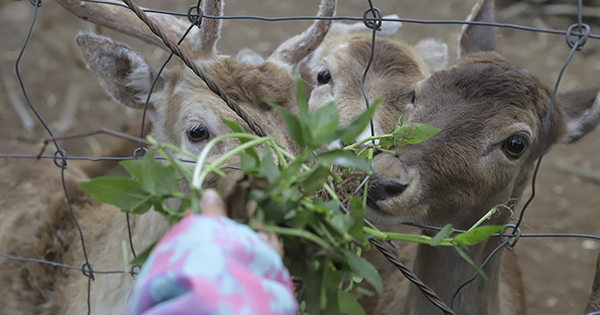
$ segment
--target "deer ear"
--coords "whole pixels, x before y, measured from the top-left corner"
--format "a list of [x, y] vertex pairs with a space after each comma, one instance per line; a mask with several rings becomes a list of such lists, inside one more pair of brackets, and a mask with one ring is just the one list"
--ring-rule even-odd
[[[334, 22], [328, 34], [328, 38], [336, 38], [341, 35], [356, 33], [372, 33], [371, 29], [367, 28], [363, 22], [361, 22], [350, 24], [338, 22]], [[402, 24], [401, 22], [384, 21], [380, 29], [377, 33], [377, 35], [382, 36], [391, 36], [397, 33]], [[399, 15], [393, 14], [382, 17], [388, 19], [399, 19]]]
[[448, 47], [445, 43], [441, 43], [433, 39], [424, 39], [419, 42], [415, 47], [415, 49], [419, 55], [424, 61], [430, 73], [432, 73], [443, 70], [447, 67], [449, 56], [448, 51]]
[[[480, 25], [464, 24], [459, 39], [458, 59], [472, 53], [488, 51], [495, 51], [495, 35], [493, 27]], [[479, 0], [472, 9], [472, 11], [465, 21], [487, 22], [494, 23], [494, 0]]]
[[253, 65], [256, 66], [260, 65], [265, 62], [265, 59], [257, 53], [252, 50], [248, 48], [244, 48], [237, 53], [236, 57], [236, 61], [241, 64]]
[[[154, 75], [151, 67], [147, 61], [143, 56], [129, 48], [106, 37], [93, 34], [80, 34], [77, 38], [77, 43], [80, 48], [82, 55], [89, 68], [97, 78], [100, 84], [107, 92], [111, 96], [124, 105], [136, 109], [143, 109], [147, 97], [154, 79]], [[155, 87], [155, 91], [161, 90], [164, 83], [160, 78]]]
[[563, 142], [570, 143], [574, 143], [596, 128], [600, 120], [600, 89], [596, 88], [588, 88], [564, 93], [558, 96], [563, 105], [563, 109], [567, 117], [568, 135], [567, 139]]

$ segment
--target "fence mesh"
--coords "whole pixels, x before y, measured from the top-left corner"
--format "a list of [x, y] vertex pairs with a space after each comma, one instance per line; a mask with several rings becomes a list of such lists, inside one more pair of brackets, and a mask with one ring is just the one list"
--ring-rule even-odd
[[[583, 23], [584, 12], [581, 0], [570, 11], [578, 20], [566, 30], [558, 30], [501, 23], [468, 22], [457, 20], [429, 20], [398, 18], [384, 18], [382, 12], [369, 0], [365, 5], [366, 9], [362, 17], [343, 16], [331, 17], [304, 16], [286, 17], [268, 17], [247, 15], [219, 16], [204, 15], [200, 9], [200, 2], [191, 6], [187, 12], [174, 12], [148, 9], [142, 10], [130, 0], [124, 0], [124, 4], [93, 0], [83, 0], [105, 5], [117, 5], [130, 8], [162, 39], [172, 52], [159, 70], [159, 75], [175, 54], [180, 58], [218, 95], [259, 135], [265, 135], [265, 130], [251, 119], [220, 87], [204, 74], [203, 70], [184, 54], [182, 50], [161, 32], [160, 28], [152, 25], [143, 12], [173, 15], [187, 18], [191, 24], [178, 43], [179, 45], [194, 27], [201, 27], [201, 19], [244, 20], [256, 20], [265, 22], [288, 21], [309, 21], [323, 19], [342, 21], [356, 21], [363, 22], [365, 26], [373, 30], [373, 50], [375, 42], [376, 30], [384, 21], [423, 24], [457, 25], [471, 24], [484, 25], [540, 33], [566, 36], [566, 44], [570, 50], [557, 75], [551, 99], [550, 108], [544, 121], [543, 139], [539, 157], [534, 170], [530, 196], [516, 213], [516, 224], [510, 224], [495, 237], [501, 237], [501, 243], [484, 262], [481, 268], [498, 252], [504, 249], [513, 250], [520, 238], [579, 238], [600, 240], [600, 236], [574, 233], [544, 233], [530, 234], [522, 233], [520, 229], [527, 209], [536, 196], [536, 180], [545, 150], [545, 141], [550, 115], [563, 74], [575, 54], [584, 47], [588, 39], [600, 39], [600, 35], [591, 34], [589, 25]], [[77, 160], [98, 161], [115, 161], [138, 158], [143, 147], [133, 152], [132, 157], [110, 157], [94, 158], [82, 156], [69, 156], [56, 139], [51, 139], [51, 144], [54, 149], [54, 155], [0, 155], [0, 158], [36, 158], [51, 159], [60, 170], [65, 198], [78, 231], [83, 250], [82, 267], [70, 266], [46, 260], [0, 254], [4, 258], [17, 261], [32, 262], [81, 271], [83, 276], [88, 278], [87, 297], [89, 315], [92, 308], [90, 301], [92, 282], [97, 275], [136, 273], [136, 265], [129, 270], [94, 270], [93, 263], [88, 258], [84, 236], [72, 207], [65, 181], [65, 171], [67, 167], [67, 161]], [[422, 282], [376, 239], [372, 239], [373, 245], [385, 255], [387, 259], [405, 274], [407, 278], [421, 288], [427, 297], [446, 314], [456, 314], [452, 310], [456, 296], [460, 294], [461, 289], [469, 284], [477, 277], [477, 273], [457, 288], [449, 306]], [[33, 15], [28, 33], [14, 63], [17, 80], [27, 104], [50, 137], [54, 137], [53, 130], [35, 108], [38, 106], [31, 101], [22, 74], [21, 61], [27, 49], [39, 11], [43, 11], [42, 0], [31, 0]], [[440, 230], [441, 228], [407, 222], [403, 224], [425, 229]], [[368, 64], [362, 77], [363, 83], [363, 93], [367, 108], [369, 103], [364, 86], [366, 76], [369, 69]], [[131, 227], [127, 216], [127, 224], [129, 232], [129, 246], [135, 257], [135, 248], [131, 238]], [[9, 90], [10, 77], [4, 76], [5, 86]], [[144, 135], [145, 108], [140, 133]], [[22, 118], [25, 130], [31, 124]], [[146, 109], [150, 98], [150, 94], [146, 102]], [[374, 54], [372, 49], [370, 64]]]

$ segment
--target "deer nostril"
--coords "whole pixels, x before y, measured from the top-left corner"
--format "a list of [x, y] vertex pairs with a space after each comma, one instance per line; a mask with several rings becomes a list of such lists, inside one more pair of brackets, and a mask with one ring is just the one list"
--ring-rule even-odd
[[405, 191], [408, 185], [402, 184], [397, 182], [385, 180], [378, 175], [375, 181], [370, 185], [368, 193], [368, 198], [374, 201], [390, 199], [395, 197], [399, 195]]

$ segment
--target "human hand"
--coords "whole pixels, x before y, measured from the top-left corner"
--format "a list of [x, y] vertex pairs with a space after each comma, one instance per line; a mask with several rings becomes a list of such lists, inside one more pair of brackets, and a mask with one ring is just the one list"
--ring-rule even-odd
[[[209, 214], [221, 216], [227, 216], [227, 211], [226, 206], [222, 198], [218, 194], [215, 190], [211, 189], [207, 189], [204, 193], [201, 200], [200, 211], [203, 214]], [[282, 257], [283, 257], [284, 252], [278, 237], [276, 233], [269, 232], [263, 231], [257, 231], [257, 233], [261, 239], [267, 243], [271, 247]], [[187, 211], [186, 215], [190, 213]]]

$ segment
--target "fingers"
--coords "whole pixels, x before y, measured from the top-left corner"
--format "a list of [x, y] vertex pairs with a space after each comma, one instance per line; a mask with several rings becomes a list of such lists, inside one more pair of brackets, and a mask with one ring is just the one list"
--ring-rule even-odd
[[202, 196], [200, 208], [200, 212], [204, 214], [212, 214], [216, 215], [227, 216], [226, 207], [224, 202], [214, 189], [207, 189]]
[[[218, 195], [216, 191], [212, 189], [207, 189], [204, 193], [201, 200], [200, 209], [201, 214], [212, 214], [216, 215], [227, 216], [226, 206], [222, 198]], [[262, 239], [271, 247], [283, 258], [284, 252], [278, 237], [276, 233], [262, 231], [258, 231], [258, 236]]]

